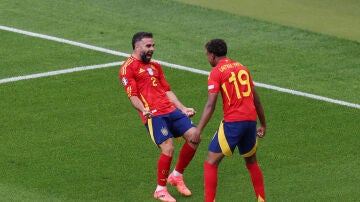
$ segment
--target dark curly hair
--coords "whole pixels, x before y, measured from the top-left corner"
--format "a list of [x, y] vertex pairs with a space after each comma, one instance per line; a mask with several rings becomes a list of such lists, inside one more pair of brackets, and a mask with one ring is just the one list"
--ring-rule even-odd
[[213, 54], [219, 57], [224, 56], [226, 56], [227, 52], [227, 47], [226, 42], [222, 39], [213, 39], [211, 40], [205, 44], [205, 47], [208, 52]]

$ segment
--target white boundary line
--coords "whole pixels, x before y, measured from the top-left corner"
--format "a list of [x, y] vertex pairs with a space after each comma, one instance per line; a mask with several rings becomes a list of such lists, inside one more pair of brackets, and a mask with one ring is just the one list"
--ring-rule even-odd
[[[10, 27], [0, 25], [0, 30], [3, 30], [17, 33], [35, 37], [67, 44], [85, 48], [88, 49], [124, 57], [129, 57], [130, 54], [125, 53], [94, 46], [81, 43], [69, 40], [37, 33], [22, 30]], [[105, 64], [73, 68], [69, 69], [54, 71], [42, 73], [23, 76], [1, 79], [0, 83], [12, 82], [25, 79], [29, 79], [41, 77], [67, 73], [92, 69], [108, 67], [114, 66], [118, 66], [122, 64], [122, 62], [114, 62]], [[358, 104], [346, 102], [312, 94], [302, 92], [294, 90], [288, 89], [266, 84], [255, 82], [254, 83], [256, 86], [274, 90], [287, 93], [324, 101], [332, 103], [346, 106], [360, 109], [360, 105]], [[162, 61], [154, 60], [162, 65], [177, 69], [183, 70], [200, 74], [207, 75], [210, 73], [207, 71], [197, 69], [174, 64]]]
[[58, 42], [72, 45], [84, 48], [98, 51], [110, 54], [115, 55], [126, 57], [128, 57], [131, 55], [129, 54], [128, 54], [120, 52], [107, 49], [90, 45], [85, 44], [69, 40], [51, 36], [31, 32], [18, 29], [10, 27], [0, 25], [0, 29], [3, 30], [17, 33], [30, 36], [44, 39]]
[[2, 79], [0, 79], [0, 84], [3, 83], [13, 82], [21, 80], [31, 79], [43, 77], [52, 76], [62, 74], [75, 72], [88, 70], [102, 68], [108, 67], [119, 66], [123, 63], [123, 61], [121, 62], [116, 62], [104, 64], [87, 66], [71, 68], [70, 69], [66, 69], [53, 71], [40, 73], [27, 75], [14, 77]]

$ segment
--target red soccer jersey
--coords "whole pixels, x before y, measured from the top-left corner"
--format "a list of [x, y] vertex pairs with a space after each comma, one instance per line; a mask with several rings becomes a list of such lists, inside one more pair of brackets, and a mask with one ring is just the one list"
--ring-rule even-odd
[[224, 121], [228, 122], [243, 121], [247, 120], [250, 121], [257, 121], [257, 115], [253, 99], [252, 88], [250, 88], [254, 85], [249, 72], [248, 69], [241, 64], [228, 58], [224, 58], [214, 67], [210, 73], [208, 80], [208, 93], [217, 93], [221, 92], [223, 104]]
[[[132, 96], [137, 96], [142, 102], [146, 108], [150, 109], [154, 116], [166, 114], [171, 112], [176, 109], [166, 94], [166, 91], [170, 91], [171, 89], [169, 85], [164, 76], [163, 71], [161, 67], [158, 63], [152, 61], [146, 64], [132, 56], [130, 56], [122, 65], [119, 72], [121, 83], [122, 81], [123, 86], [126, 91], [129, 98]], [[140, 111], [139, 114], [143, 122], [146, 123], [146, 119]]]

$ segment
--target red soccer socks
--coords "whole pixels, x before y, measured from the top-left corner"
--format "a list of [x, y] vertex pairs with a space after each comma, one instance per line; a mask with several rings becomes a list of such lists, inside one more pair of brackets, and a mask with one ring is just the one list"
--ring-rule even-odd
[[168, 156], [164, 154], [161, 154], [158, 160], [158, 169], [157, 173], [158, 181], [158, 185], [165, 186], [166, 186], [167, 181], [167, 177], [168, 177], [171, 164], [172, 158], [171, 156]]
[[183, 146], [180, 152], [177, 164], [176, 165], [175, 170], [182, 174], [183, 174], [185, 169], [189, 164], [190, 162], [193, 158], [196, 151], [194, 148], [193, 148], [186, 142]]
[[[215, 200], [218, 177], [217, 172], [218, 168], [216, 165], [210, 164], [205, 161], [204, 164], [204, 187], [205, 201], [208, 202], [212, 202]], [[262, 172], [260, 168], [257, 163], [253, 163], [251, 164], [246, 164], [247, 168], [249, 171], [253, 185], [256, 196], [258, 202], [264, 202], [265, 200], [264, 185]]]
[[204, 186], [205, 202], [212, 202], [215, 200], [217, 184], [218, 179], [217, 174], [218, 167], [216, 165], [210, 164], [205, 161], [204, 164]]
[[256, 196], [259, 202], [261, 201], [265, 201], [264, 183], [263, 179], [263, 175], [261, 170], [256, 161], [255, 163], [247, 164], [246, 165], [247, 168], [250, 174], [254, 189]]

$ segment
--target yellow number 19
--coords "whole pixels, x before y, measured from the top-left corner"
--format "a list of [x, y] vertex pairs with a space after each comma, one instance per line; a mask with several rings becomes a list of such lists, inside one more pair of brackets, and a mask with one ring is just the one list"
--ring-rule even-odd
[[[234, 72], [231, 72], [231, 77], [229, 78], [229, 82], [234, 84], [232, 85], [234, 85], [237, 97], [239, 100], [241, 97], [240, 90], [237, 80], [242, 85], [246, 85], [247, 87], [247, 91], [241, 92], [242, 94], [242, 96], [246, 97], [250, 95], [251, 91], [250, 80], [248, 72], [247, 72], [244, 70], [240, 70], [237, 75], [237, 79]], [[245, 77], [244, 79], [242, 78]]]

